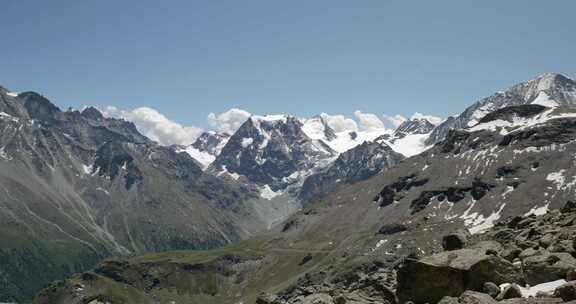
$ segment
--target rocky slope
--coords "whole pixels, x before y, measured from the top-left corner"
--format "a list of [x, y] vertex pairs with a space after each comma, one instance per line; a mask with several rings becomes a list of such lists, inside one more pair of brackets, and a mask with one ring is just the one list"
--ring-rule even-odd
[[203, 173], [200, 167], [188, 156], [156, 144], [140, 134], [132, 123], [104, 117], [95, 108], [88, 108], [83, 111], [62, 111], [41, 95], [31, 92], [14, 94], [0, 88], [0, 192], [0, 287], [0, 301], [23, 301], [47, 282], [90, 267], [105, 256], [152, 251], [217, 247], [237, 240], [247, 233], [242, 221], [254, 219], [241, 203], [254, 199], [258, 195], [243, 186], [223, 181]]
[[359, 182], [396, 165], [405, 157], [402, 154], [395, 152], [387, 143], [383, 136], [370, 142], [366, 142], [339, 155], [337, 159], [329, 166], [325, 169], [306, 178], [300, 190], [299, 197], [304, 201], [310, 201], [321, 198], [322, 196], [340, 186], [338, 185]]

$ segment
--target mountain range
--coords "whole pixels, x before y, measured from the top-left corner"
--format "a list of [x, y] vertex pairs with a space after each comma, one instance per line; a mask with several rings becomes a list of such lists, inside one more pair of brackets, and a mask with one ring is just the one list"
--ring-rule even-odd
[[[36, 296], [35, 303], [93, 303], [97, 300], [115, 303], [187, 303], [191, 301], [202, 303], [266, 303], [262, 291], [283, 299], [281, 303], [299, 303], [312, 294], [331, 294], [327, 291], [304, 294], [294, 291], [323, 284], [335, 290], [344, 290], [368, 272], [364, 267], [378, 267], [378, 279], [396, 288], [393, 270], [398, 261], [409, 255], [430, 255], [442, 250], [441, 236], [455, 229], [465, 229], [476, 236], [490, 230], [501, 220], [515, 216], [542, 215], [559, 208], [574, 196], [574, 139], [576, 135], [576, 82], [562, 75], [547, 73], [478, 101], [458, 115], [444, 120], [418, 114], [391, 130], [382, 128], [336, 132], [323, 115], [305, 119], [287, 115], [250, 116], [233, 135], [207, 131], [189, 146], [162, 146], [143, 136], [131, 122], [104, 116], [91, 106], [81, 111], [62, 111], [39, 93], [28, 92], [16, 94], [0, 88], [0, 186], [2, 190], [0, 217], [0, 301], [27, 301], [47, 283], [97, 267], [60, 283], [50, 285]], [[175, 251], [213, 249], [209, 251]]]

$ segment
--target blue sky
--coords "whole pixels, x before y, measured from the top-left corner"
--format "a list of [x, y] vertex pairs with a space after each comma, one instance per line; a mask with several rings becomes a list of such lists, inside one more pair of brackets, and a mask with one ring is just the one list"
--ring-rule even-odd
[[574, 25], [575, 1], [346, 1], [335, 0], [279, 1], [261, 0], [151, 1], [3, 0], [0, 12], [0, 84], [14, 91], [33, 90], [43, 93], [63, 108], [90, 104], [115, 106], [121, 109], [132, 109], [143, 106], [152, 107], [171, 119], [185, 125], [207, 127], [206, 116], [211, 112], [220, 113], [234, 106], [255, 113], [289, 113], [301, 116], [309, 116], [323, 112], [351, 115], [355, 110], [388, 115], [396, 114], [409, 115], [416, 111], [443, 116], [456, 113], [472, 102], [497, 90], [531, 78], [543, 72], [552, 71], [574, 77], [576, 73], [576, 43]]

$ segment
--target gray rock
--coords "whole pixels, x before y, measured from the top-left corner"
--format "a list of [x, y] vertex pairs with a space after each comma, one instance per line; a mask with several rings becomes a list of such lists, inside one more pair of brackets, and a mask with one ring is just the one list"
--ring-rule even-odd
[[513, 261], [514, 259], [518, 258], [520, 254], [522, 251], [520, 248], [515, 245], [510, 245], [504, 249], [500, 254], [503, 258], [509, 261]]
[[462, 304], [495, 304], [496, 302], [490, 295], [478, 292], [470, 291], [465, 291], [459, 298], [459, 303]]
[[576, 211], [576, 203], [572, 201], [567, 201], [565, 205], [562, 207], [560, 211], [563, 213], [568, 213]]
[[469, 236], [470, 238], [470, 233], [465, 229], [460, 229], [443, 237], [442, 241], [442, 245], [444, 250], [455, 250], [464, 248], [466, 246]]
[[470, 248], [443, 252], [439, 254], [405, 264], [398, 270], [398, 285], [397, 292], [400, 302], [413, 301], [418, 304], [423, 303], [436, 303], [445, 296], [458, 296], [467, 290], [482, 290], [484, 282], [492, 282], [499, 284], [510, 282], [522, 283], [523, 279], [521, 272], [510, 262], [498, 256], [486, 254], [485, 245], [480, 248]]
[[553, 295], [556, 297], [561, 297], [564, 302], [576, 300], [576, 281], [571, 281], [560, 286], [555, 289]]
[[496, 298], [501, 291], [499, 287], [499, 286], [494, 283], [490, 282], [487, 282], [483, 284], [482, 291], [487, 294], [493, 297], [494, 298]]
[[521, 298], [522, 296], [521, 290], [517, 284], [511, 284], [503, 289], [500, 293], [496, 298], [497, 301], [499, 301], [507, 299], [517, 298]]
[[459, 299], [456, 297], [454, 297], [446, 296], [442, 298], [437, 304], [459, 304]]
[[524, 250], [517, 256], [522, 260], [523, 260], [529, 257], [539, 255], [547, 254], [547, 252], [546, 251], [532, 248], [528, 248]]
[[576, 268], [576, 260], [569, 253], [551, 253], [548, 254], [533, 256], [527, 258], [523, 260], [523, 268], [527, 284], [533, 285], [565, 278], [568, 271]]
[[548, 248], [556, 239], [556, 237], [552, 234], [548, 233], [539, 239], [539, 245], [544, 248]]
[[274, 304], [278, 303], [277, 300], [277, 296], [272, 294], [265, 293], [261, 293], [256, 300], [256, 304]]

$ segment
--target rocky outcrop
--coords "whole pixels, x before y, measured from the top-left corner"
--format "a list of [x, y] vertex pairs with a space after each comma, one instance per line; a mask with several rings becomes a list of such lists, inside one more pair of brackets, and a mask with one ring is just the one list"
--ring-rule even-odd
[[401, 302], [410, 301], [417, 303], [436, 303], [445, 296], [458, 296], [467, 290], [481, 291], [485, 282], [493, 282], [497, 284], [512, 282], [522, 283], [523, 279], [520, 269], [516, 268], [512, 263], [483, 248], [469, 248], [444, 252], [418, 260], [409, 260], [398, 270], [398, 295]]
[[402, 154], [396, 152], [380, 138], [370, 142], [366, 142], [347, 151], [339, 155], [337, 159], [327, 168], [306, 178], [301, 188], [299, 196], [303, 200], [308, 201], [320, 197], [333, 190], [339, 185], [353, 183], [365, 180], [385, 170], [393, 167], [405, 158]]

